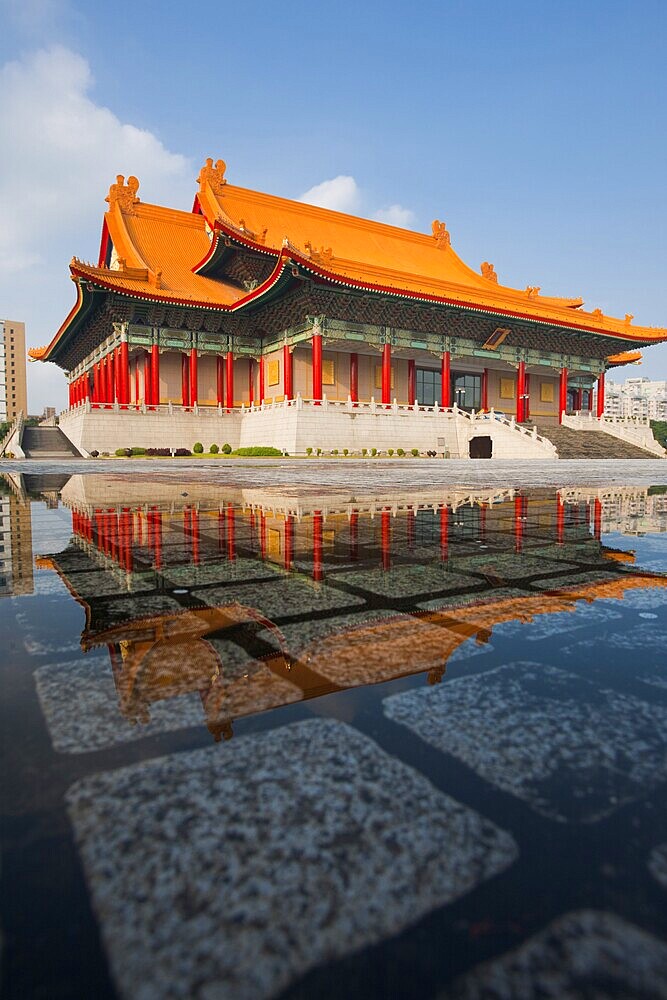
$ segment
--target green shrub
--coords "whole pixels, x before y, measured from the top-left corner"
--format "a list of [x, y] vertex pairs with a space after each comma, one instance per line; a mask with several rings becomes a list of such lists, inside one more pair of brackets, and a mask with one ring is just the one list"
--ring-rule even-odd
[[331, 454], [336, 456], [339, 454], [338, 449], [333, 449], [331, 453]]
[[317, 455], [318, 457], [321, 456], [322, 452], [322, 450], [319, 446], [317, 449]]
[[306, 453], [308, 456], [309, 457], [311, 456], [313, 452], [313, 448], [311, 447], [307, 447], [306, 449]]
[[411, 451], [412, 456], [416, 458], [417, 457], [419, 457], [419, 449], [417, 448], [412, 448]]
[[650, 424], [654, 437], [663, 448], [667, 448], [667, 421], [650, 420]]
[[403, 457], [405, 454], [405, 450], [402, 448], [398, 448], [396, 453], [399, 457]]
[[132, 447], [131, 452], [133, 456], [140, 456], [146, 454], [146, 448], [142, 447]]
[[343, 450], [343, 454], [346, 458], [347, 457], [349, 453], [349, 449], [345, 448]]
[[367, 448], [363, 447], [361, 450], [362, 457], [366, 457], [367, 453]]
[[209, 452], [211, 454], [218, 454], [219, 452], [219, 446], [215, 443], [210, 445]]
[[221, 451], [223, 454], [228, 455], [232, 453], [232, 449], [230, 443], [226, 443], [222, 445]]
[[377, 455], [377, 449], [376, 447], [372, 447], [371, 450], [371, 457], [376, 457]]
[[201, 442], [196, 442], [193, 447], [193, 453], [196, 454], [202, 454], [204, 450], [203, 445]]
[[392, 457], [394, 453], [394, 449], [392, 448], [387, 449], [387, 451], [388, 457]]
[[131, 449], [127, 448], [118, 448], [115, 452], [116, 457], [131, 457]]
[[263, 446], [256, 446], [252, 447], [244, 447], [236, 449], [232, 454], [243, 457], [282, 457], [283, 453], [281, 450], [273, 447]]

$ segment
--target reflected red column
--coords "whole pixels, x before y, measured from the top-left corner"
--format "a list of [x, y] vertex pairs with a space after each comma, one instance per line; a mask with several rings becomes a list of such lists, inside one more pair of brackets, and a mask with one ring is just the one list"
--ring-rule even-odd
[[415, 546], [416, 530], [416, 514], [414, 508], [409, 508], [407, 511], [407, 520], [406, 524], [407, 532], [407, 544], [408, 550], [413, 550]]
[[199, 516], [197, 509], [193, 507], [191, 511], [192, 552], [194, 565], [198, 565], [200, 562], [200, 539]]
[[514, 523], [515, 545], [515, 551], [518, 552], [522, 551], [523, 545], [523, 540], [525, 524], [525, 504], [524, 502], [527, 498], [517, 495], [514, 499]]
[[226, 403], [228, 411], [232, 409], [234, 405], [234, 358], [233, 353], [231, 350], [227, 352], [225, 361], [226, 365]]
[[487, 504], [481, 504], [479, 514], [479, 536], [480, 540], [485, 540], [486, 534]]
[[382, 567], [385, 571], [389, 570], [391, 565], [391, 510], [383, 510], [381, 513], [381, 545]]
[[322, 561], [323, 553], [323, 540], [322, 536], [323, 520], [322, 514], [319, 510], [313, 512], [313, 579], [320, 582], [323, 578], [323, 565]]
[[283, 378], [284, 396], [288, 399], [293, 398], [292, 355], [288, 344], [283, 344]]
[[216, 358], [216, 380], [217, 402], [219, 406], [224, 406], [224, 359], [222, 355], [218, 355]]
[[235, 535], [235, 512], [231, 503], [228, 503], [226, 511], [227, 533], [227, 549], [228, 559], [231, 561], [235, 560], [236, 556]]
[[291, 570], [293, 558], [293, 517], [288, 514], [285, 519], [284, 530], [285, 534], [284, 543], [284, 567], [287, 571]]
[[133, 525], [132, 514], [129, 508], [123, 508], [121, 517], [122, 525], [122, 531], [124, 554], [124, 566], [127, 571], [131, 572], [133, 568], [133, 552], [132, 547]]
[[599, 541], [601, 540], [602, 509], [602, 504], [600, 499], [596, 497], [594, 500], [594, 515], [593, 519], [594, 527], [594, 538]]
[[226, 549], [226, 525], [225, 512], [221, 510], [218, 513], [218, 548], [220, 552], [224, 552]]
[[391, 346], [388, 342], [383, 345], [382, 360], [382, 376], [381, 380], [382, 390], [382, 404], [389, 404], [391, 401]]
[[358, 512], [355, 511], [350, 514], [349, 529], [349, 554], [351, 560], [358, 560]]
[[359, 368], [358, 363], [358, 353], [350, 353], [350, 397], [352, 402], [358, 402], [359, 397], [358, 388], [358, 372]]
[[563, 544], [564, 540], [565, 516], [565, 507], [560, 493], [557, 493], [556, 504], [557, 502], [556, 515], [556, 539], [558, 544]]
[[441, 364], [441, 396], [440, 405], [444, 407], [451, 407], [451, 355], [449, 351], [445, 351], [442, 355]]
[[190, 508], [186, 506], [183, 509], [183, 534], [185, 551], [187, 555], [191, 554], [192, 541], [191, 512]]
[[266, 522], [264, 513], [260, 511], [260, 554], [263, 561], [266, 559], [267, 543]]
[[446, 561], [448, 558], [449, 522], [449, 507], [446, 505], [440, 508], [440, 557], [442, 561]]

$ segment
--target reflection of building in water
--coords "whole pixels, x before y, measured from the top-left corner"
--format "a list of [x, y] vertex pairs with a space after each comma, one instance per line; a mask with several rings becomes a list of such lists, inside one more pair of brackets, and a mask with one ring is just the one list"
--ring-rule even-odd
[[597, 490], [587, 489], [571, 489], [562, 492], [566, 503], [578, 503], [598, 500], [601, 506], [601, 527], [603, 532], [609, 533], [615, 532], [632, 535], [640, 535], [646, 533], [662, 533], [667, 531], [667, 488], [663, 487], [642, 488], [632, 487], [604, 487]]
[[61, 493], [72, 511], [74, 536], [68, 548], [49, 560], [87, 611], [82, 647], [108, 646], [121, 710], [130, 721], [147, 722], [152, 703], [187, 692], [198, 691], [207, 725], [217, 737], [231, 735], [232, 719], [345, 688], [426, 672], [431, 683], [442, 678], [448, 659], [468, 638], [484, 644], [501, 621], [531, 621], [534, 615], [575, 609], [577, 601], [620, 596], [630, 588], [667, 585], [667, 578], [635, 571], [600, 543], [602, 504], [597, 495], [565, 498], [545, 491], [527, 495], [511, 491], [456, 492], [424, 491], [405, 497], [374, 495], [266, 495], [259, 491], [231, 489], [212, 499], [210, 486], [154, 483], [136, 488], [130, 500], [125, 484], [95, 477], [74, 477]]
[[33, 593], [33, 569], [32, 532], [30, 502], [22, 488], [20, 477], [16, 479], [5, 474], [0, 485], [0, 596], [21, 595]]

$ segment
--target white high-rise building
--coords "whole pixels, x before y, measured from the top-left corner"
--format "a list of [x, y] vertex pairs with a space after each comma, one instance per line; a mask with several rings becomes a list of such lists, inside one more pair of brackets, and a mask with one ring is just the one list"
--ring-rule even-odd
[[645, 377], [627, 378], [623, 384], [607, 382], [605, 389], [605, 407], [604, 412], [606, 416], [625, 417], [640, 417], [655, 420], [667, 420], [667, 381], [652, 381]]

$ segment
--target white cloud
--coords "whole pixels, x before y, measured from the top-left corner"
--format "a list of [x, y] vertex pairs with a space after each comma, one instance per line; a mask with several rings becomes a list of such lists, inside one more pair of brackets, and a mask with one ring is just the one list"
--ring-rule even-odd
[[[5, 64], [0, 70], [0, 147], [3, 151], [0, 166], [0, 296], [3, 316], [26, 321], [29, 345], [48, 344], [75, 299], [66, 269], [71, 255], [96, 259], [106, 192], [117, 173], [138, 175], [141, 183], [139, 194], [146, 201], [189, 207], [196, 173], [187, 158], [167, 150], [153, 133], [120, 120], [112, 111], [96, 103], [90, 95], [93, 80], [88, 62], [78, 54], [59, 45]], [[38, 378], [29, 366], [29, 408], [34, 413], [48, 403], [64, 401], [65, 381], [55, 370], [49, 383], [43, 367]]]
[[374, 216], [375, 220], [391, 225], [408, 229], [413, 227], [415, 223], [415, 214], [412, 210], [405, 208], [399, 204], [393, 204], [387, 208], [377, 211]]
[[316, 185], [300, 196], [298, 200], [313, 205], [341, 212], [352, 213], [358, 210], [361, 203], [361, 192], [354, 178], [347, 175], [340, 175]]

